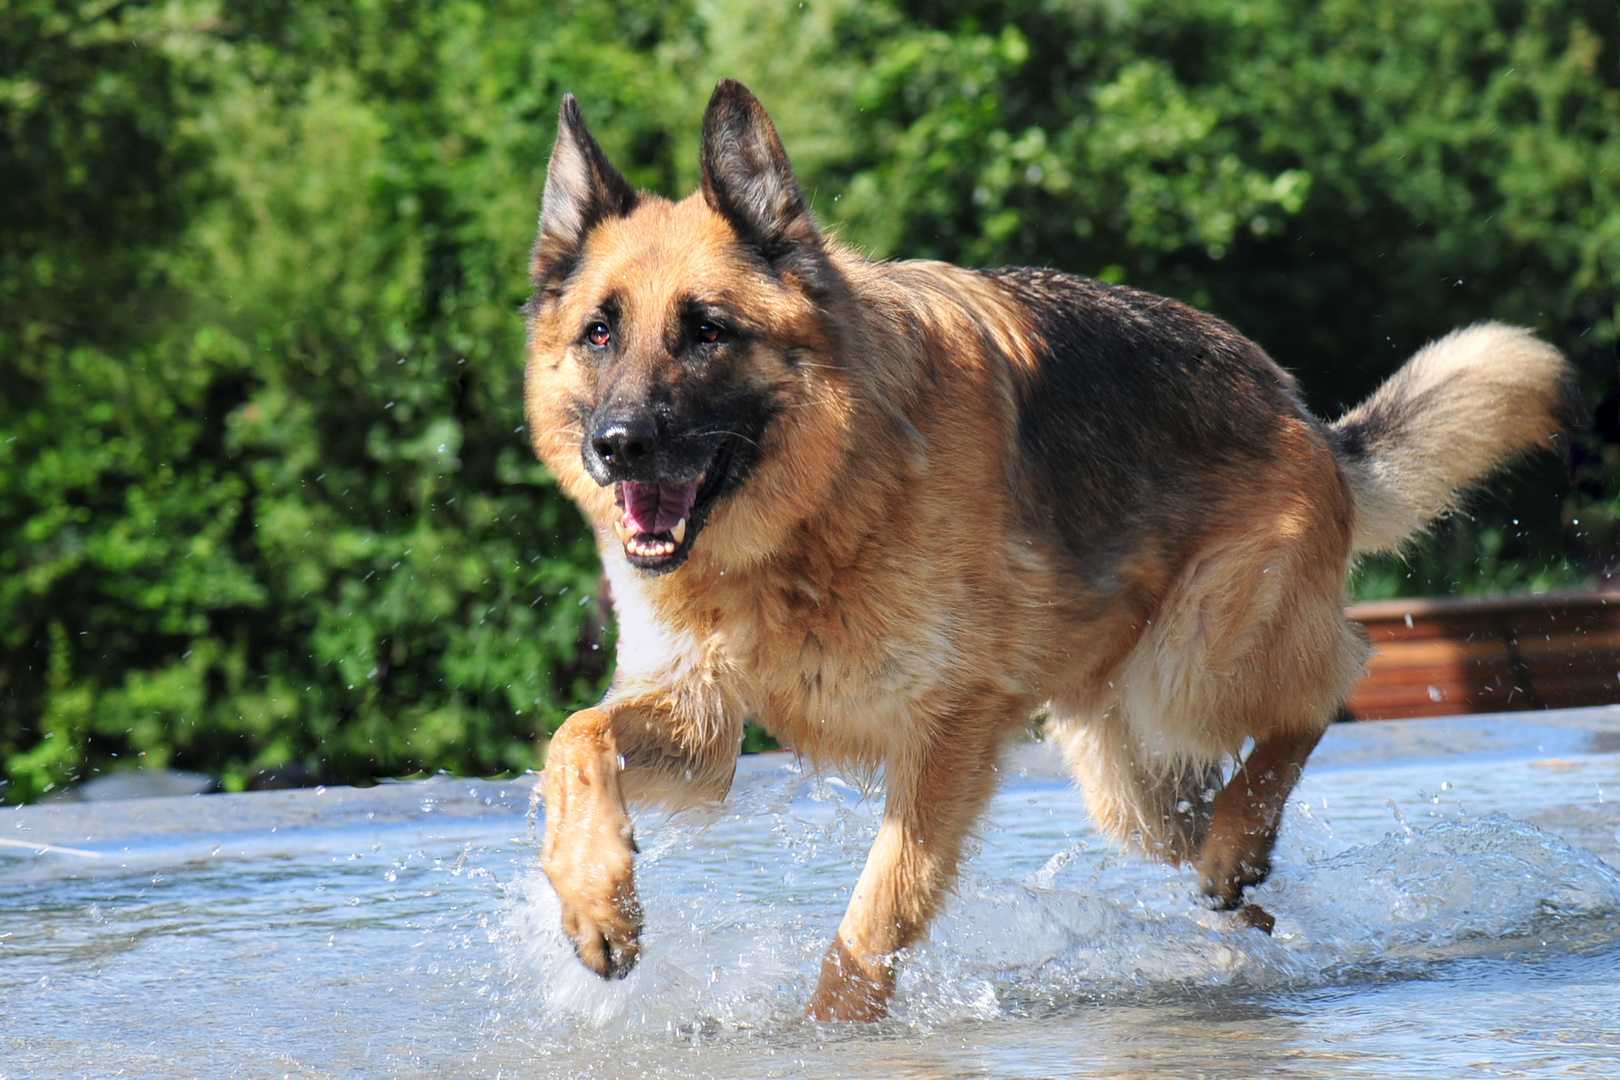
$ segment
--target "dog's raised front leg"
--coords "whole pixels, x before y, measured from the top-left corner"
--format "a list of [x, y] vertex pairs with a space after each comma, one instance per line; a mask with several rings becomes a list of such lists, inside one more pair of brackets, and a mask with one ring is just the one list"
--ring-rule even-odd
[[1199, 854], [1198, 867], [1202, 890], [1222, 910], [1242, 909], [1251, 924], [1270, 932], [1272, 917], [1258, 908], [1243, 907], [1244, 888], [1264, 881], [1270, 870], [1270, 857], [1281, 821], [1284, 804], [1301, 777], [1306, 760], [1323, 735], [1323, 730], [1271, 735], [1259, 741], [1215, 799], [1211, 821]]
[[657, 801], [676, 804], [723, 798], [730, 786], [741, 741], [741, 724], [681, 725], [671, 701], [610, 700], [570, 716], [553, 738], [541, 782], [546, 811], [541, 863], [561, 903], [563, 925], [584, 964], [604, 978], [624, 977], [638, 960], [641, 915], [633, 880], [634, 839], [626, 801]]
[[818, 984], [805, 1013], [815, 1020], [875, 1020], [883, 1017], [894, 982], [893, 954], [921, 937], [955, 875], [963, 841], [993, 790], [999, 739], [992, 730], [959, 730], [941, 734], [910, 769], [890, 771], [884, 818], [839, 930], [823, 961]]

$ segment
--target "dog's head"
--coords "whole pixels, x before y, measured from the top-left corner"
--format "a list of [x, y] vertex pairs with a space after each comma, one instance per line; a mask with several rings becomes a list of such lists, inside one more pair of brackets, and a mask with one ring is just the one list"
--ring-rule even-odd
[[631, 189], [587, 131], [572, 95], [562, 101], [557, 142], [550, 160], [531, 271], [535, 294], [529, 305], [525, 404], [535, 449], [610, 544], [615, 534], [630, 565], [652, 574], [675, 570], [697, 549], [721, 566], [746, 564], [767, 554], [822, 498], [844, 449], [848, 404], [834, 343], [842, 285], [770, 120], [753, 94], [729, 79], [718, 85], [704, 119], [700, 191], [678, 203]]

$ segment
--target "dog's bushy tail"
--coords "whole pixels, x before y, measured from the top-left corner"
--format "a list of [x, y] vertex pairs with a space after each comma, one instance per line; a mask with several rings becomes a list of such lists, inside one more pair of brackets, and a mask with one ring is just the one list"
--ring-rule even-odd
[[1468, 487], [1532, 449], [1559, 449], [1580, 416], [1573, 370], [1561, 353], [1526, 329], [1490, 322], [1459, 329], [1421, 349], [1370, 397], [1330, 427], [1334, 447], [1349, 480], [1356, 509], [1352, 548], [1357, 553], [1396, 549], [1408, 538], [1454, 507]]

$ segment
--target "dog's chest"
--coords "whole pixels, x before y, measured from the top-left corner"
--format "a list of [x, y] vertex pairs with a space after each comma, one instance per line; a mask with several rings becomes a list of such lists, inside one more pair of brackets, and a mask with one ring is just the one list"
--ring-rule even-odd
[[919, 709], [947, 679], [954, 649], [935, 615], [905, 604], [899, 612], [862, 583], [848, 581], [824, 583], [792, 580], [728, 596], [716, 610], [716, 638], [742, 689], [742, 697], [755, 718], [794, 748], [835, 758], [881, 759], [894, 752], [896, 739], [906, 739]]
[[968, 666], [947, 588], [923, 589], [912, 581], [899, 588], [865, 577], [780, 574], [766, 578], [736, 579], [717, 575], [678, 597], [655, 596], [630, 575], [613, 575], [620, 614], [620, 671], [654, 683], [686, 686], [685, 700], [714, 702], [753, 718], [794, 749], [831, 760], [881, 761], [912, 743], [927, 716], [946, 700]]

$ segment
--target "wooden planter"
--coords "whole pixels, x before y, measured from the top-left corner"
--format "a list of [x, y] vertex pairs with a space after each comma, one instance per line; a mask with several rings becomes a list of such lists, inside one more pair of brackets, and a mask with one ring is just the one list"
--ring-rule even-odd
[[1620, 594], [1560, 593], [1480, 599], [1432, 599], [1376, 602], [1350, 606], [1349, 616], [1366, 626], [1376, 653], [1346, 706], [1355, 719], [1371, 720], [1596, 705], [1620, 702]]

